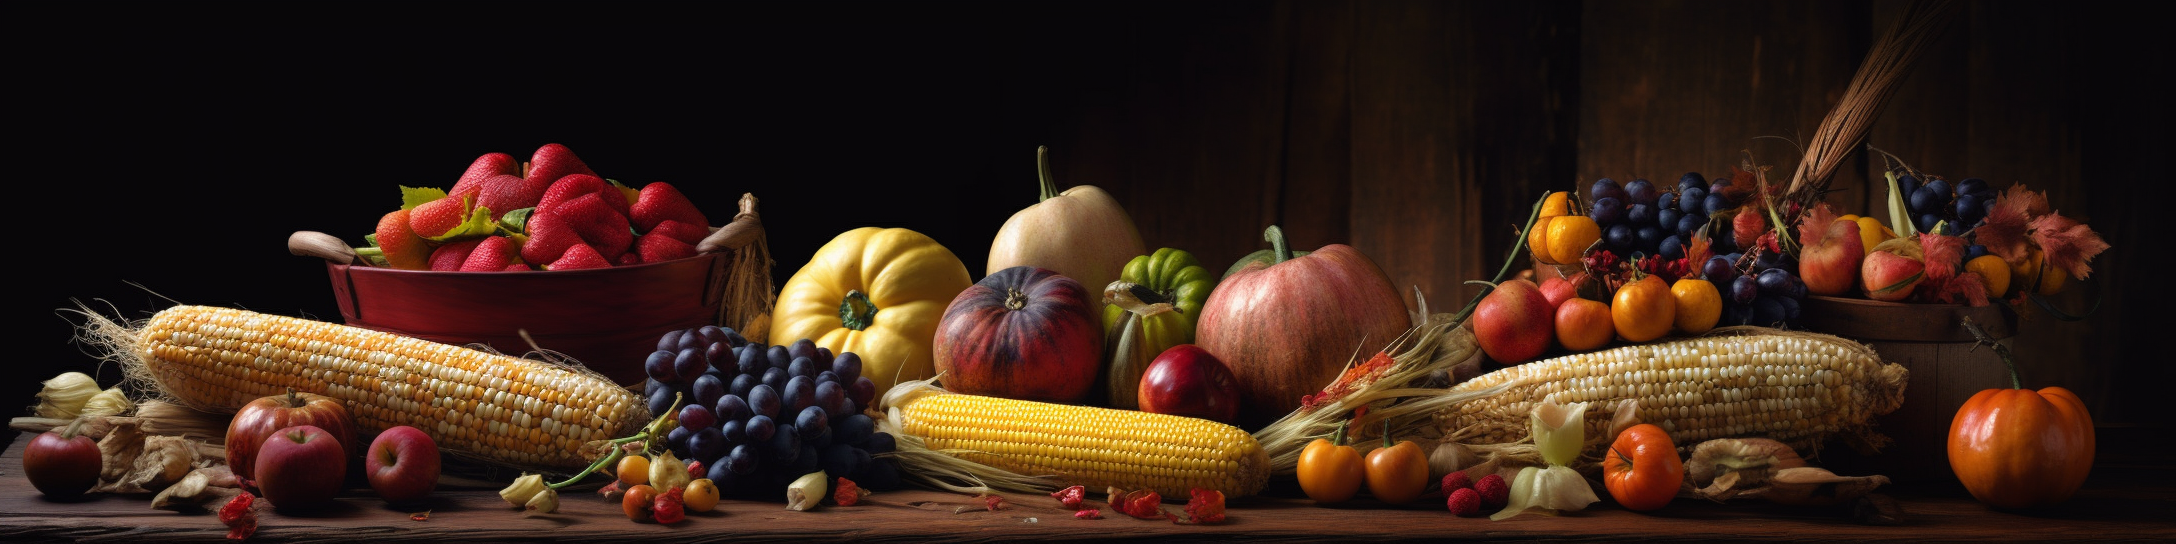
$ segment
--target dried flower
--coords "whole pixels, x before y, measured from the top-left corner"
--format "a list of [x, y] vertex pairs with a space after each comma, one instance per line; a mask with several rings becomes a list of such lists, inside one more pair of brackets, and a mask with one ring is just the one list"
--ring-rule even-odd
[[532, 498], [547, 490], [541, 474], [525, 474], [515, 480], [506, 488], [499, 492], [500, 496], [512, 506], [525, 508]]

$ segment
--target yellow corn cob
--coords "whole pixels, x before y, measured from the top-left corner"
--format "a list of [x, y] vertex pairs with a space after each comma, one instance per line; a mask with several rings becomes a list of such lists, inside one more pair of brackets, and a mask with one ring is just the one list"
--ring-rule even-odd
[[1557, 403], [1589, 402], [1585, 423], [1588, 438], [1604, 436], [1620, 402], [1635, 398], [1640, 421], [1662, 426], [1685, 451], [1705, 440], [1730, 437], [1767, 437], [1806, 448], [1831, 435], [1864, 432], [1875, 417], [1895, 410], [1902, 403], [1908, 372], [1900, 365], [1883, 363], [1870, 347], [1838, 337], [1818, 334], [1740, 328], [1705, 337], [1635, 345], [1532, 362], [1492, 372], [1455, 386], [1450, 395], [1504, 386], [1502, 392], [1459, 403], [1433, 414], [1445, 436], [1458, 436], [1461, 443], [1508, 444], [1526, 437], [1531, 409], [1545, 398], [1553, 398]]
[[[1253, 495], [1262, 489], [1270, 472], [1267, 455], [1253, 437], [1233, 426], [1199, 418], [949, 393], [921, 381], [902, 383], [886, 395], [885, 404], [891, 407], [888, 424], [900, 432], [902, 452], [943, 454], [1003, 472], [964, 470], [968, 477], [986, 484], [1017, 480], [1035, 480], [1060, 486], [1083, 485], [1098, 493], [1111, 486], [1127, 490], [1150, 489], [1170, 499], [1184, 499], [1193, 488], [1217, 490], [1231, 497]], [[909, 457], [901, 465], [911, 474], [945, 463]]]
[[514, 466], [578, 468], [590, 462], [581, 452], [587, 442], [631, 435], [650, 414], [637, 396], [601, 377], [539, 362], [337, 324], [216, 307], [178, 306], [159, 312], [135, 335], [134, 358], [163, 392], [193, 409], [229, 413], [256, 399], [293, 389], [341, 399], [358, 426], [372, 433], [403, 424], [426, 431], [442, 449]]

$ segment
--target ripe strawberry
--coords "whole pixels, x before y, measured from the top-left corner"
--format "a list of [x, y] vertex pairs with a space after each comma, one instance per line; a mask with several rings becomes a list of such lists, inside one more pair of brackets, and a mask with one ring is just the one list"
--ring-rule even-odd
[[530, 263], [550, 263], [559, 259], [567, 249], [582, 242], [580, 234], [559, 215], [548, 213], [536, 213], [529, 218], [526, 228], [529, 240], [521, 246], [520, 255], [523, 260]]
[[608, 261], [616, 260], [632, 246], [633, 235], [625, 217], [612, 211], [598, 194], [586, 194], [572, 200], [557, 204], [549, 208], [542, 208], [529, 219], [528, 228], [531, 238], [522, 251], [523, 260], [532, 263], [547, 263], [557, 261], [565, 251], [574, 244], [588, 244]]
[[415, 234], [410, 225], [410, 210], [396, 210], [382, 217], [376, 228], [375, 238], [390, 268], [410, 270], [428, 270], [430, 266], [430, 258], [432, 250], [425, 239]]
[[640, 262], [648, 263], [661, 262], [695, 256], [696, 252], [693, 245], [670, 236], [654, 232], [638, 237], [635, 250], [640, 256]]
[[560, 204], [594, 193], [612, 210], [621, 215], [624, 223], [630, 207], [624, 197], [623, 193], [601, 178], [591, 175], [572, 175], [554, 182], [548, 187], [536, 206], [539, 213], [556, 207]]
[[448, 243], [440, 246], [431, 253], [430, 260], [430, 270], [437, 271], [457, 271], [461, 270], [465, 261], [471, 256], [473, 251], [484, 239], [479, 238]]
[[518, 264], [509, 264], [503, 271], [510, 272], [518, 272], [531, 271], [532, 269], [528, 265], [516, 263]]
[[1450, 493], [1446, 501], [1448, 510], [1453, 514], [1462, 517], [1473, 516], [1479, 514], [1482, 501], [1478, 492], [1472, 489], [1460, 488]]
[[595, 249], [585, 244], [575, 244], [567, 249], [562, 257], [548, 265], [545, 269], [554, 271], [565, 270], [598, 269], [612, 267], [611, 263]]
[[615, 260], [615, 264], [619, 266], [626, 266], [640, 264], [644, 262], [642, 255], [635, 251], [630, 251], [621, 255]]
[[481, 183], [477, 205], [491, 209], [491, 218], [495, 222], [510, 211], [537, 206], [550, 183], [540, 182], [509, 174], [494, 176]]
[[631, 207], [631, 217], [637, 231], [646, 233], [657, 227], [661, 222], [669, 220], [707, 227], [708, 223], [704, 215], [685, 196], [669, 183], [660, 181], [647, 184], [641, 188], [638, 199]]
[[644, 231], [648, 234], [660, 234], [668, 236], [691, 245], [698, 244], [712, 233], [708, 227], [672, 220], [666, 220], [658, 223], [655, 227]]
[[474, 161], [448, 192], [459, 193], [480, 187], [485, 180], [497, 175], [520, 175], [520, 163], [508, 154], [494, 152], [483, 155]]
[[596, 173], [564, 146], [556, 142], [539, 147], [533, 154], [525, 177], [540, 184], [549, 185], [569, 175], [581, 174], [597, 177]]
[[466, 272], [475, 271], [504, 271], [510, 266], [520, 266], [526, 270], [526, 265], [515, 265], [520, 253], [520, 247], [510, 238], [502, 236], [491, 236], [480, 239], [457, 270]]
[[445, 197], [419, 205], [412, 209], [410, 215], [410, 225], [415, 234], [427, 239], [442, 237], [463, 223], [468, 217], [475, 199], [475, 191], [463, 193], [451, 194]]

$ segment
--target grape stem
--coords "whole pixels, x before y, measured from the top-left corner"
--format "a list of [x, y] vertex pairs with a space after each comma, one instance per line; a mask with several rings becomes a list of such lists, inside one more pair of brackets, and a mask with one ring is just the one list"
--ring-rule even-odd
[[[615, 465], [627, 454], [627, 448], [621, 446], [636, 442], [645, 442], [643, 451], [648, 452], [655, 445], [650, 443], [653, 437], [661, 437], [666, 424], [675, 420], [661, 415], [655, 418], [642, 431], [630, 436], [608, 441], [610, 452], [578, 473], [563, 481], [547, 484], [548, 489], [557, 490], [578, 483], [590, 475], [607, 467]], [[674, 402], [665, 414], [675, 413], [682, 404], [683, 396], [676, 393]]]

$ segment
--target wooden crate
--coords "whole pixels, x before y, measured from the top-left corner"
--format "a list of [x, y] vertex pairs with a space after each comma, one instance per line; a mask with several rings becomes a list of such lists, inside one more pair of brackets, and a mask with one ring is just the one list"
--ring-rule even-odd
[[1968, 317], [1996, 340], [2008, 346], [2016, 328], [2016, 315], [1998, 305], [1979, 307], [1939, 304], [1908, 304], [1809, 295], [1802, 315], [1807, 329], [1862, 341], [1875, 349], [1885, 361], [1904, 365], [1911, 371], [1904, 403], [1898, 410], [1879, 419], [1879, 431], [1895, 441], [1871, 456], [1832, 443], [1819, 462], [1842, 473], [1880, 473], [1899, 481], [1954, 479], [1945, 454], [1948, 429], [1957, 410], [1974, 394], [1985, 389], [2011, 387], [2009, 370], [1992, 348], [1978, 345], [1961, 323]]

